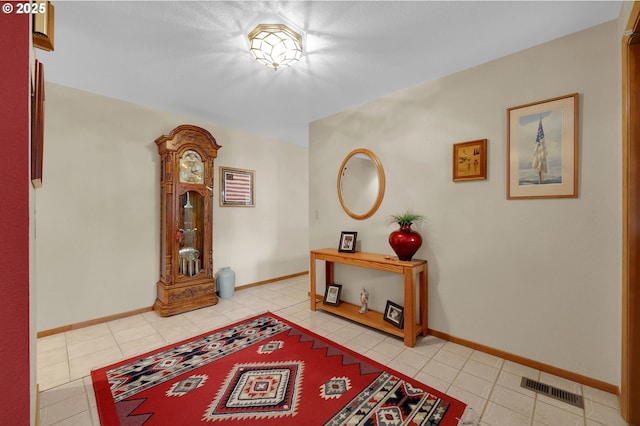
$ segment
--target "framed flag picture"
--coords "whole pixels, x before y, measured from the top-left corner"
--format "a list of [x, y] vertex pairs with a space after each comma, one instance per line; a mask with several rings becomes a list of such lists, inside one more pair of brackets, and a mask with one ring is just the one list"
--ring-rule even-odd
[[243, 207], [255, 207], [255, 170], [250, 170], [233, 168], [220, 166], [220, 206], [226, 207], [230, 206]]
[[579, 94], [576, 93], [507, 109], [507, 199], [562, 198], [576, 198], [578, 194], [578, 114]]

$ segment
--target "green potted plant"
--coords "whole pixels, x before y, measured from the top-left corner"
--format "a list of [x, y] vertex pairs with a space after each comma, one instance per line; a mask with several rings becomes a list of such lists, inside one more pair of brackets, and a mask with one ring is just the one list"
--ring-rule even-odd
[[413, 223], [418, 223], [426, 221], [426, 217], [424, 215], [416, 213], [410, 209], [402, 213], [398, 214], [390, 215], [387, 221], [387, 225], [388, 224], [396, 223], [402, 226], [407, 224], [411, 225]]
[[389, 236], [389, 244], [400, 260], [407, 261], [411, 260], [422, 244], [422, 238], [419, 233], [411, 229], [411, 224], [427, 221], [424, 215], [416, 213], [410, 209], [400, 214], [390, 215], [386, 224], [398, 223], [400, 228], [392, 232]]

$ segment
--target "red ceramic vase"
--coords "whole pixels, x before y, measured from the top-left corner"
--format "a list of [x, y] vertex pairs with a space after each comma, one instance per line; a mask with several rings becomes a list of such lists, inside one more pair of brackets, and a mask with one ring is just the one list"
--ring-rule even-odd
[[419, 233], [411, 229], [411, 223], [400, 224], [400, 228], [389, 235], [389, 243], [392, 248], [400, 260], [406, 261], [410, 261], [414, 255], [422, 245], [422, 238]]

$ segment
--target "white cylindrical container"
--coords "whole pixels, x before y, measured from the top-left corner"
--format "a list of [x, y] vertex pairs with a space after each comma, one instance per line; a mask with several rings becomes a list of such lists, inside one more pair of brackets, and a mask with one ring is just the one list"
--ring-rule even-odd
[[219, 294], [220, 298], [229, 298], [233, 295], [235, 288], [235, 272], [228, 267], [223, 267], [217, 274], [217, 287]]

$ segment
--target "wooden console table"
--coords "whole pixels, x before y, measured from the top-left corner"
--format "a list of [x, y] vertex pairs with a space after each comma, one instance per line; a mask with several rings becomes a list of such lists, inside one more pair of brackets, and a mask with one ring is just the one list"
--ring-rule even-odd
[[[428, 331], [428, 312], [427, 308], [428, 288], [428, 272], [426, 260], [401, 261], [396, 259], [387, 259], [384, 255], [364, 252], [349, 253], [339, 251], [333, 248], [324, 248], [310, 251], [310, 306], [311, 310], [321, 309], [360, 323], [403, 338], [405, 346], [414, 347], [416, 343], [416, 336], [421, 334], [426, 337]], [[326, 284], [334, 282], [334, 264], [337, 263], [403, 274], [404, 278], [404, 328], [400, 329], [385, 321], [382, 313], [371, 310], [364, 314], [359, 313], [360, 307], [343, 301], [339, 306], [325, 305], [323, 302], [324, 296], [316, 292], [316, 260], [325, 261], [326, 279]], [[416, 273], [418, 277], [419, 304], [418, 315], [415, 311], [416, 301]], [[415, 322], [418, 316], [419, 323]]]

